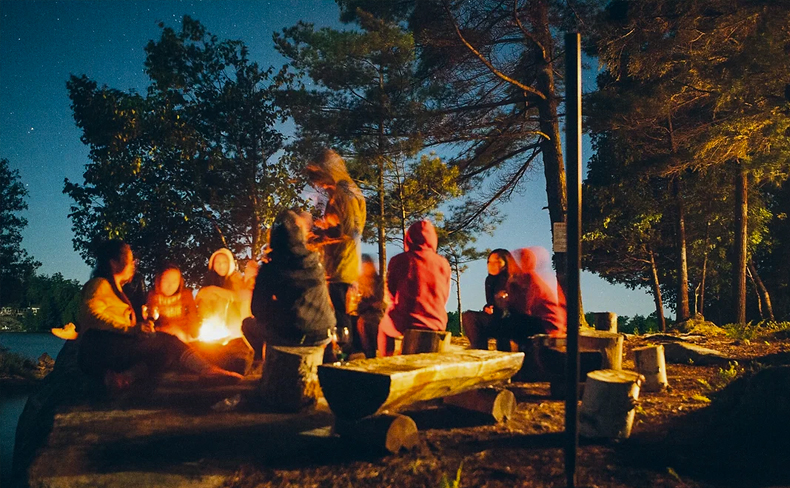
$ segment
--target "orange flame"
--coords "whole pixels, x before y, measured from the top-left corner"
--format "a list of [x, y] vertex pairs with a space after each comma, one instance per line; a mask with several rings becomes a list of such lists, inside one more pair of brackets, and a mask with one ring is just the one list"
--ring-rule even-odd
[[211, 316], [213, 317], [208, 317], [203, 320], [197, 340], [204, 342], [218, 342], [222, 341], [223, 345], [233, 338], [231, 331], [223, 319], [218, 316]]

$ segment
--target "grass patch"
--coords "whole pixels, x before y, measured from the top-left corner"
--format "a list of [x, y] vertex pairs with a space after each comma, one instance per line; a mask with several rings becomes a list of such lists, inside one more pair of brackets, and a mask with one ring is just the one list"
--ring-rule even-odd
[[462, 471], [463, 463], [460, 463], [459, 467], [453, 480], [448, 479], [447, 475], [444, 473], [440, 481], [440, 488], [460, 488], [460, 483]]
[[781, 322], [765, 320], [756, 323], [750, 322], [746, 324], [727, 324], [722, 327], [728, 336], [733, 339], [743, 341], [751, 341], [763, 337], [769, 337], [774, 335], [779, 336], [790, 334], [790, 322]]

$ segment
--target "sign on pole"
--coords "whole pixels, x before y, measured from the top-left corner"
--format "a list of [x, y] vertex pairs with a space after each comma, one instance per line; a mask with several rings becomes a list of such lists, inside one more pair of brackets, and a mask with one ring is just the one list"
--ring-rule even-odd
[[553, 253], [563, 253], [567, 252], [567, 226], [565, 222], [555, 222], [553, 225]]

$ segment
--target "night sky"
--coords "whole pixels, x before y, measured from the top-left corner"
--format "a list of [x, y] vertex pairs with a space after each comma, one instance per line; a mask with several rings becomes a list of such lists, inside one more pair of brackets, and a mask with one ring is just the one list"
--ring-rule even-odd
[[[29, 223], [23, 234], [23, 247], [42, 264], [38, 272], [45, 274], [61, 273], [67, 278], [85, 282], [90, 271], [72, 245], [73, 234], [68, 216], [71, 199], [62, 194], [64, 178], [81, 183], [84, 164], [88, 161], [88, 148], [80, 142], [80, 130], [74, 125], [65, 83], [70, 74], [85, 75], [103, 85], [122, 90], [133, 89], [145, 94], [147, 79], [143, 72], [144, 47], [147, 42], [160, 36], [159, 21], [179, 31], [182, 16], [191, 15], [221, 39], [241, 39], [250, 49], [250, 58], [263, 66], [280, 66], [284, 61], [272, 47], [272, 33], [303, 20], [322, 26], [341, 27], [335, 2], [327, 0], [227, 0], [223, 1], [131, 0], [82, 1], [0, 0], [0, 158], [7, 158], [12, 169], [18, 169], [29, 194], [29, 210], [23, 213]], [[550, 230], [542, 168], [535, 166], [523, 191], [501, 208], [508, 217], [493, 238], [484, 235], [478, 242], [481, 248], [514, 248], [538, 245], [551, 249]], [[583, 273], [582, 280], [585, 311], [613, 311], [621, 315], [648, 314], [653, 310], [652, 299], [644, 292], [615, 287], [588, 273]], [[480, 308], [484, 305], [483, 282], [486, 275], [485, 261], [472, 264], [462, 278], [463, 308]], [[454, 288], [447, 308], [456, 309]], [[365, 252], [376, 253], [374, 246], [366, 246]], [[398, 250], [390, 248], [390, 257]]]

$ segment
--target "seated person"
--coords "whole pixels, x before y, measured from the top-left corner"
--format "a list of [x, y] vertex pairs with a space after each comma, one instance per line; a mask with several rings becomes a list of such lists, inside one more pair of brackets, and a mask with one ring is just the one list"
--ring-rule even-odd
[[244, 305], [244, 297], [242, 292], [245, 288], [242, 275], [236, 270], [235, 259], [230, 250], [222, 248], [212, 254], [208, 266], [209, 270], [204, 281], [204, 285], [198, 292], [195, 299], [199, 314], [202, 320], [217, 317], [228, 327], [232, 335], [238, 335], [240, 331]]
[[379, 326], [378, 341], [379, 352], [384, 356], [392, 355], [394, 351], [394, 339], [402, 336], [406, 329], [422, 329], [438, 331], [445, 331], [447, 324], [447, 315], [445, 307], [449, 296], [451, 275], [451, 270], [448, 261], [437, 253], [438, 237], [431, 221], [423, 220], [414, 223], [408, 229], [404, 244], [404, 251], [391, 259], [388, 267], [387, 284], [392, 297], [392, 304]]
[[154, 320], [157, 331], [173, 335], [185, 342], [195, 339], [199, 333], [200, 321], [191, 289], [185, 287], [184, 281], [181, 272], [177, 266], [171, 264], [165, 266], [156, 278], [154, 288], [149, 292], [146, 304], [147, 310], [147, 318]]
[[187, 345], [173, 335], [156, 333], [152, 321], [138, 321], [128, 297], [122, 291], [123, 285], [131, 279], [135, 271], [135, 264], [131, 249], [124, 241], [110, 240], [100, 244], [96, 257], [96, 264], [91, 280], [87, 282], [82, 291], [79, 317], [81, 341], [79, 345], [78, 359], [81, 369], [88, 374], [102, 379], [109, 390], [124, 388], [137, 380], [154, 376], [165, 370], [179, 367], [201, 374], [203, 378], [237, 381], [241, 379], [241, 375], [221, 369], [208, 363]]
[[307, 249], [305, 232], [299, 221], [298, 213], [286, 209], [278, 215], [271, 230], [268, 260], [260, 264], [252, 297], [252, 311], [255, 321], [244, 321], [243, 333], [258, 355], [264, 343], [288, 346], [317, 346], [329, 343], [331, 332], [336, 323], [328, 292], [324, 270], [318, 254]]
[[359, 299], [357, 305], [357, 330], [362, 350], [368, 359], [376, 356], [378, 329], [386, 309], [385, 293], [383, 281], [371, 256], [364, 253], [361, 258], [362, 267], [358, 282], [358, 289]]
[[498, 332], [498, 349], [500, 341], [505, 344], [509, 339], [518, 344], [520, 351], [531, 346], [531, 337], [537, 334], [548, 334], [552, 336], [564, 336], [566, 332], [566, 315], [564, 295], [558, 287], [553, 287], [548, 284], [549, 276], [540, 276], [548, 262], [548, 252], [542, 248], [524, 248], [515, 252], [521, 272], [508, 286], [508, 314], [503, 320]]
[[509, 339], [502, 337], [499, 331], [503, 320], [508, 313], [507, 301], [508, 287], [512, 279], [516, 279], [520, 272], [519, 268], [510, 252], [502, 248], [493, 250], [489, 255], [487, 261], [488, 275], [485, 280], [485, 290], [486, 304], [482, 312], [471, 311], [464, 312], [462, 321], [465, 335], [469, 338], [471, 349], [488, 349], [488, 338], [498, 338], [507, 342], [496, 346], [500, 350], [508, 350], [510, 346]]

